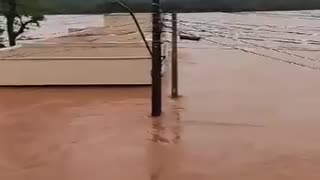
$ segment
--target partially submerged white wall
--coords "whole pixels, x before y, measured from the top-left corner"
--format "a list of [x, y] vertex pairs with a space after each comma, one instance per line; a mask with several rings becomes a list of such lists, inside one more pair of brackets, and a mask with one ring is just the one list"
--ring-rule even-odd
[[0, 85], [14, 85], [12, 86], [21, 85], [151, 85], [151, 79], [150, 73], [151, 69], [151, 61], [149, 58], [125, 59], [118, 58], [115, 60], [104, 60], [103, 58], [94, 60], [89, 58], [85, 59], [59, 60], [49, 59], [51, 58], [43, 59], [34, 59], [16, 59], [0, 60]]
[[[60, 42], [56, 43], [52, 42], [40, 42], [33, 44], [28, 44], [20, 48], [10, 49], [4, 49], [3, 51], [12, 51], [12, 53], [2, 57], [7, 59], [0, 59], [0, 86], [56, 85], [151, 85], [151, 76], [152, 60], [145, 47], [139, 34], [138, 38], [131, 41], [118, 41], [113, 42], [109, 39], [105, 43], [104, 41], [94, 42]], [[81, 56], [81, 54], [94, 57], [65, 57], [57, 56], [46, 51], [44, 49], [52, 49], [60, 47], [78, 49], [74, 52], [65, 51], [68, 52], [64, 56]], [[19, 54], [25, 54], [20, 52], [14, 52], [22, 49], [22, 52], [28, 52], [30, 47], [37, 50], [35, 51], [51, 57], [39, 57], [19, 56]], [[168, 59], [168, 33], [163, 33], [162, 55]], [[166, 59], [163, 63], [163, 73], [169, 68]], [[101, 51], [88, 51], [88, 49], [98, 48], [106, 48]], [[151, 33], [147, 33], [147, 39], [151, 46]], [[109, 20], [118, 20], [108, 17], [108, 25], [116, 25]], [[131, 48], [128, 53], [128, 48], [132, 46], [138, 49]], [[111, 32], [113, 27], [108, 27]], [[120, 51], [118, 47], [124, 47]], [[130, 16], [126, 15], [131, 22]], [[116, 56], [114, 57], [103, 57], [105, 56]], [[150, 19], [151, 16], [145, 16]], [[133, 26], [134, 30], [137, 27]], [[152, 25], [147, 23], [150, 27]], [[134, 57], [136, 55], [141, 57]]]

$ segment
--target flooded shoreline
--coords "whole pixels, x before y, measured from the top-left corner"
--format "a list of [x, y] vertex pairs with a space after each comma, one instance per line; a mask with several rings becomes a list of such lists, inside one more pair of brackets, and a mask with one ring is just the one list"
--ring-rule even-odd
[[[190, 13], [180, 14], [181, 20], [190, 20], [188, 19], [198, 20], [206, 24], [198, 24], [205, 28], [210, 28], [216, 30], [214, 31], [221, 34], [228, 33], [235, 33], [234, 36], [245, 36], [241, 38], [256, 40], [263, 40], [270, 39], [271, 43], [278, 42], [283, 43], [308, 45], [309, 44], [319, 44], [318, 38], [320, 29], [318, 21], [320, 17], [320, 11], [316, 10], [311, 11], [293, 11], [283, 12], [279, 11], [273, 12], [256, 12], [234, 13]], [[78, 28], [99, 27], [103, 27], [105, 22], [104, 21], [103, 15], [52, 15], [48, 16], [45, 16], [45, 21], [42, 20], [40, 28], [35, 27], [24, 34], [22, 38], [41, 40], [65, 35], [69, 34], [68, 29]], [[300, 39], [296, 40], [292, 38], [292, 35], [299, 35]], [[22, 39], [21, 42], [25, 42]]]

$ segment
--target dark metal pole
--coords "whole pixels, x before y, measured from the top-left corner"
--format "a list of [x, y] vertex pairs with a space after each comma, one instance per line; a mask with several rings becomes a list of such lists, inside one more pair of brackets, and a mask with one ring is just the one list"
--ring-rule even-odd
[[176, 13], [172, 13], [172, 68], [172, 98], [178, 98], [179, 94], [178, 93], [178, 60], [177, 43], [177, 15]]
[[162, 67], [161, 50], [161, 21], [160, 4], [160, 0], [154, 0], [152, 1], [153, 13], [152, 17], [153, 21], [153, 29], [152, 50], [152, 115], [153, 117], [157, 117], [161, 115], [162, 111], [162, 90], [161, 71]]

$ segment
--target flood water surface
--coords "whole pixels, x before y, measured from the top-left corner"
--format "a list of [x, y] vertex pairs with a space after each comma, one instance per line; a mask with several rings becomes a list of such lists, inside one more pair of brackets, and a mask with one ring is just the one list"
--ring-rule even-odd
[[[320, 104], [320, 75], [315, 62], [309, 59], [282, 53], [285, 52], [317, 59], [317, 53], [312, 52], [317, 49], [317, 42], [318, 33], [317, 16], [308, 14], [297, 14], [291, 13], [224, 14], [180, 14], [181, 30], [196, 33], [212, 41], [204, 42], [181, 42], [179, 52], [179, 86], [182, 97], [177, 100], [169, 99], [169, 79], [164, 79], [163, 107], [164, 112], [161, 118], [154, 119], [150, 117], [150, 87], [46, 87], [0, 88], [0, 179], [11, 180], [86, 180], [91, 179], [130, 180], [210, 180], [214, 179], [227, 180], [288, 180], [299, 179], [320, 180], [320, 144], [318, 138], [320, 114], [318, 108]], [[257, 51], [265, 56], [249, 53], [247, 51]], [[290, 63], [279, 59], [289, 60], [303, 64]], [[274, 47], [282, 52], [273, 51]]]

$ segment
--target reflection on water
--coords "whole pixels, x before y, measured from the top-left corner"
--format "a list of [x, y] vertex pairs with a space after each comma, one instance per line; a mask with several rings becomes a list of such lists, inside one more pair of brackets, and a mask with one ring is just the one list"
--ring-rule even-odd
[[[152, 137], [148, 148], [149, 158], [148, 156], [150, 167], [150, 180], [159, 180], [163, 179], [168, 180], [175, 179], [179, 171], [179, 167], [183, 153], [180, 146], [181, 134], [180, 114], [180, 110], [174, 106], [169, 114], [164, 115], [170, 122], [163, 121], [166, 118], [161, 119], [157, 119], [152, 122]], [[166, 117], [170, 115], [170, 118]]]

